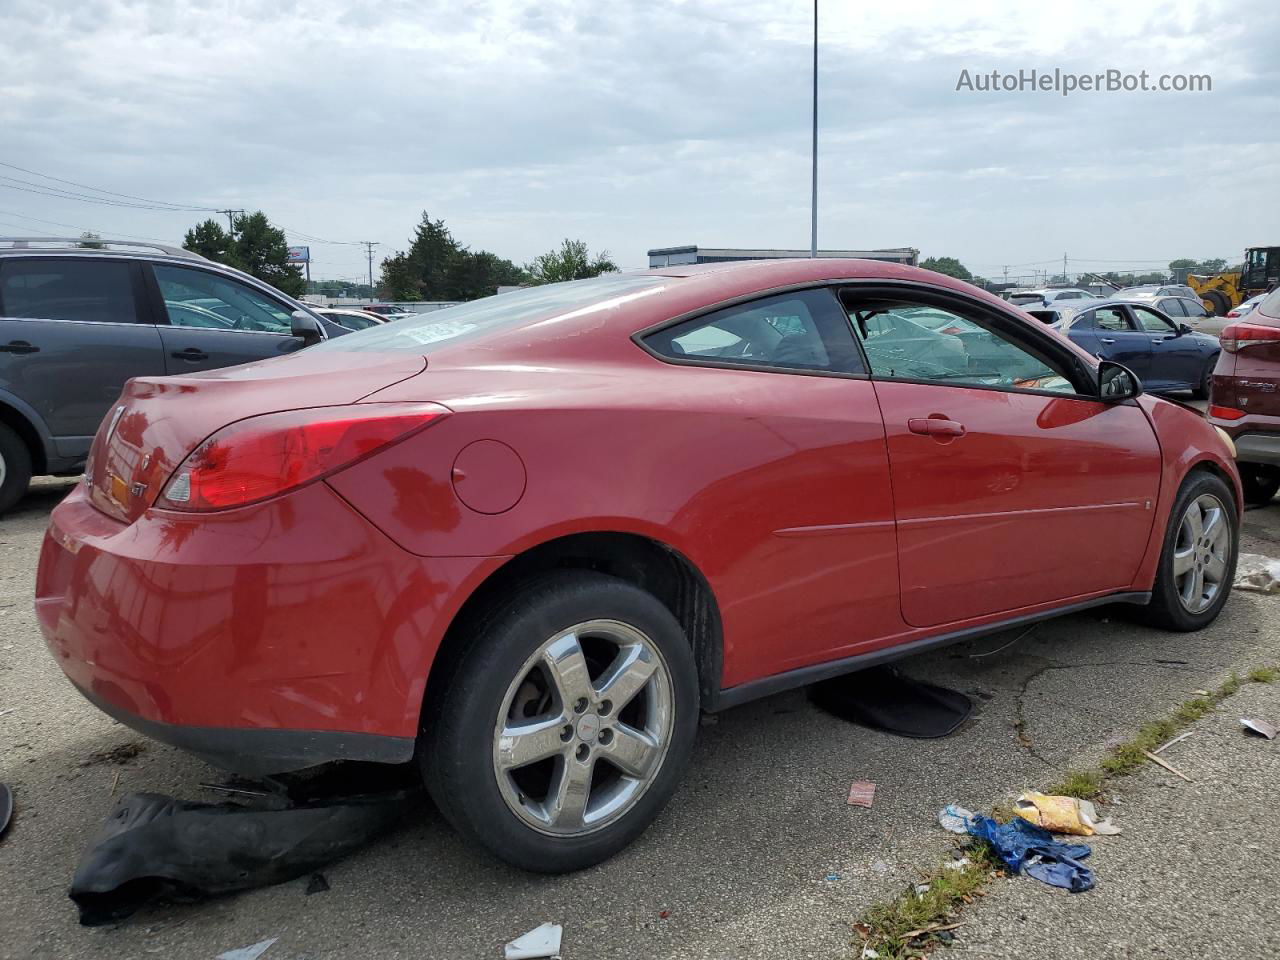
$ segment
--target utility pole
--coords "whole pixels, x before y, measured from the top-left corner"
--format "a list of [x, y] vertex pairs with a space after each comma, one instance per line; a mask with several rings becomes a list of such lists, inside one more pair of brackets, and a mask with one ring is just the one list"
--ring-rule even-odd
[[1067, 269], [1069, 268], [1067, 267], [1068, 261], [1067, 255], [1064, 251], [1063, 260], [1063, 281], [1064, 283], [1068, 282]]
[[229, 233], [233, 238], [235, 233], [234, 218], [234, 214], [239, 214], [243, 215], [246, 212], [242, 209], [222, 209], [215, 212], [226, 214], [228, 218], [229, 228]]
[[818, 211], [817, 162], [818, 84], [818, 0], [814, 0], [813, 79], [812, 116], [812, 185], [811, 208], [811, 258], [816, 258], [818, 245], [817, 236]]
[[366, 246], [368, 262], [368, 273], [370, 292], [370, 303], [375, 302], [372, 270], [373, 260], [373, 248], [379, 244], [377, 242], [363, 241], [362, 244]]
[[1008, 282], [1008, 272], [1009, 268], [1008, 265], [1003, 266], [1004, 282], [1007, 286]]

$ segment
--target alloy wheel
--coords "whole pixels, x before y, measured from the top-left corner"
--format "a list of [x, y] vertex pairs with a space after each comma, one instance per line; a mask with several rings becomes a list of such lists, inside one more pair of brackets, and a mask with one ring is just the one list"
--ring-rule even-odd
[[509, 809], [530, 827], [547, 834], [566, 837], [586, 835], [615, 822], [633, 808], [654, 781], [664, 761], [674, 730], [674, 693], [669, 669], [656, 643], [631, 625], [603, 619], [584, 622], [555, 634], [528, 658], [507, 689], [494, 729], [493, 766], [501, 793]]
[[1212, 605], [1224, 588], [1226, 575], [1231, 557], [1232, 541], [1229, 518], [1223, 503], [1214, 494], [1204, 493], [1188, 504], [1180, 522], [1173, 555], [1173, 572], [1176, 591], [1183, 608], [1193, 614], [1202, 612]]

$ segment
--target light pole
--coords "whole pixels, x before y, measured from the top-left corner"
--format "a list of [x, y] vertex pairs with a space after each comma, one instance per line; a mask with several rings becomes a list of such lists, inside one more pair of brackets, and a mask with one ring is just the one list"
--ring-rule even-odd
[[814, 9], [813, 24], [814, 28], [813, 49], [813, 86], [812, 109], [812, 143], [811, 147], [812, 163], [811, 228], [811, 258], [817, 258], [817, 226], [818, 220], [817, 201], [817, 134], [818, 100], [817, 84], [818, 78], [818, 0], [814, 0]]

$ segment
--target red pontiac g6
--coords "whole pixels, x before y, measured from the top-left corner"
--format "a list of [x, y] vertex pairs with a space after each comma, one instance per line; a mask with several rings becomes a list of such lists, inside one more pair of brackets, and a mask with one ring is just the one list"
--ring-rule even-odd
[[1235, 565], [1240, 493], [1230, 442], [1189, 408], [1147, 396], [1126, 368], [1094, 359], [1036, 320], [969, 285], [923, 270], [852, 260], [804, 260], [669, 269], [525, 289], [367, 330], [276, 360], [191, 376], [133, 379], [96, 436], [85, 480], [53, 513], [40, 562], [36, 607], [49, 646], [68, 678], [97, 706], [140, 731], [242, 772], [281, 771], [339, 758], [418, 763], [438, 806], [458, 829], [510, 863], [542, 872], [577, 869], [608, 857], [640, 834], [674, 792], [689, 758], [699, 714], [991, 630], [1104, 603], [1138, 604], [1151, 622], [1180, 631], [1205, 627], [1226, 602]]

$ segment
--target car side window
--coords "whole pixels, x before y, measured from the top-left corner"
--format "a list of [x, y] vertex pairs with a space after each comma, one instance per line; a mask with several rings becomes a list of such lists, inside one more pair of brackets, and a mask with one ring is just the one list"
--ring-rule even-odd
[[1207, 316], [1207, 312], [1199, 301], [1184, 298], [1181, 302], [1182, 307], [1189, 318], [1203, 318]]
[[715, 311], [657, 331], [645, 337], [643, 343], [662, 356], [679, 361], [700, 361], [715, 365], [738, 365], [804, 372], [866, 373], [847, 322], [832, 292], [822, 289], [779, 295]]
[[6, 260], [0, 268], [0, 309], [9, 317], [105, 323], [137, 323], [137, 302], [134, 295], [133, 270], [129, 262], [91, 259], [63, 260], [42, 258], [29, 260]]
[[1167, 334], [1173, 332], [1175, 328], [1170, 321], [1155, 311], [1145, 307], [1131, 306], [1137, 325], [1145, 332]]
[[1123, 310], [1117, 307], [1095, 309], [1094, 314], [1094, 325], [1096, 329], [1109, 331], [1130, 332], [1131, 328]]
[[981, 386], [1012, 389], [1033, 389], [1069, 394], [1077, 392], [1056, 359], [1028, 344], [1018, 342], [988, 326], [978, 318], [903, 300], [859, 297], [848, 292], [844, 301], [853, 326], [862, 343], [872, 375], [879, 378], [912, 380], [958, 386]]
[[1161, 301], [1157, 306], [1168, 315], [1175, 318], [1186, 316], [1183, 306], [1183, 302], [1179, 299], [1175, 297], [1170, 297]]
[[286, 335], [291, 333], [291, 311], [246, 285], [208, 271], [155, 264], [153, 271], [162, 296], [170, 325], [177, 326], [263, 332]]

